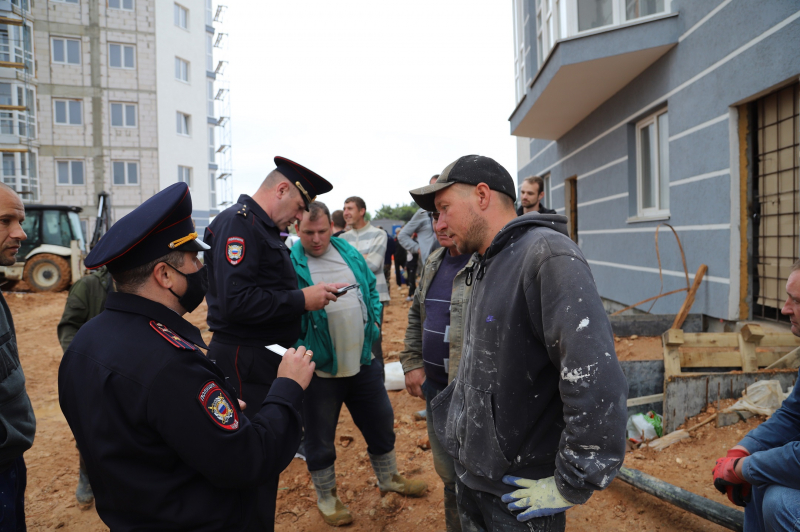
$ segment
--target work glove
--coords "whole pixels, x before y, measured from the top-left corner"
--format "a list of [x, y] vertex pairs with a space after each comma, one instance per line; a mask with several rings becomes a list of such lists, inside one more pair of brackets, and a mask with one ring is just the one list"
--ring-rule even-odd
[[735, 473], [735, 468], [738, 461], [750, 455], [748, 452], [742, 449], [730, 449], [726, 456], [717, 460], [713, 472], [713, 480], [715, 488], [723, 494], [726, 494], [730, 501], [738, 506], [744, 507], [750, 500], [751, 485]]
[[531, 480], [507, 475], [502, 478], [504, 483], [515, 487], [522, 488], [502, 496], [501, 500], [508, 504], [509, 510], [525, 510], [517, 516], [517, 521], [524, 522], [534, 518], [547, 516], [562, 512], [574, 505], [562, 497], [556, 486], [554, 476], [538, 480]]

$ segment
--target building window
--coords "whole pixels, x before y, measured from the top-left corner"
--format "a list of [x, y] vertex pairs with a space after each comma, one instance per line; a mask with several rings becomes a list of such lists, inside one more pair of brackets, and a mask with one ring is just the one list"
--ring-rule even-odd
[[115, 9], [129, 11], [134, 11], [134, 0], [108, 0], [108, 9]]
[[214, 70], [213, 59], [213, 37], [211, 33], [206, 33], [206, 70], [210, 72]]
[[568, 35], [567, 23], [567, 5], [570, 0], [536, 0], [536, 26], [538, 58], [538, 64], [540, 68], [544, 61], [559, 39]]
[[84, 162], [72, 160], [70, 161], [56, 161], [57, 171], [57, 183], [60, 185], [84, 185]]
[[514, 31], [515, 49], [514, 47], [516, 103], [518, 103], [525, 94], [525, 50], [524, 27], [524, 17], [523, 0], [514, 0], [513, 5]]
[[632, 20], [638, 18], [665, 12], [665, 0], [626, 0], [626, 20]]
[[137, 107], [136, 104], [116, 103], [111, 103], [111, 127], [121, 127], [136, 128]]
[[185, 82], [189, 83], [189, 62], [175, 56], [175, 79]]
[[19, 8], [23, 11], [25, 12], [29, 12], [30, 11], [29, 0], [11, 0], [11, 4]]
[[191, 189], [192, 183], [192, 167], [178, 166], [178, 182], [183, 182], [187, 184]]
[[28, 75], [33, 73], [33, 60], [32, 25], [28, 23], [21, 26], [11, 26], [3, 24], [0, 25], [0, 61], [21, 64]]
[[52, 0], [50, 1], [60, 3], [77, 4], [75, 5], [79, 4], [79, 0]]
[[599, 28], [614, 23], [614, 0], [577, 0], [577, 6], [578, 32]]
[[54, 100], [54, 123], [60, 125], [82, 125], [82, 100]]
[[216, 176], [214, 171], [209, 171], [209, 180], [210, 208], [216, 208]]
[[669, 209], [669, 139], [668, 114], [666, 109], [639, 122], [636, 127], [638, 214], [641, 217], [657, 217], [668, 215]]
[[138, 162], [118, 161], [112, 161], [113, 183], [115, 185], [138, 185], [139, 181], [138, 176]]
[[25, 110], [8, 110], [0, 111], [0, 133], [12, 135], [16, 134], [22, 137], [31, 138], [36, 138], [36, 116], [35, 112], [36, 104], [35, 92], [32, 88], [26, 89], [23, 84], [5, 83], [0, 83], [0, 105], [25, 107]]
[[215, 117], [214, 92], [214, 84], [213, 80], [207, 80], [207, 111], [208, 117]]
[[109, 65], [111, 68], [130, 69], [135, 69], [135, 46], [131, 45], [115, 44], [109, 44]]
[[178, 4], [176, 2], [174, 5], [174, 24], [179, 27], [183, 29], [188, 29], [188, 24], [189, 10]]
[[216, 147], [215, 144], [215, 127], [212, 125], [208, 125], [208, 136], [209, 162], [214, 164], [215, 160]]
[[177, 112], [176, 117], [177, 133], [180, 135], [189, 136], [190, 134], [191, 119], [190, 115], [179, 112]]
[[23, 195], [26, 201], [38, 201], [38, 188], [37, 161], [35, 152], [27, 152], [23, 153], [2, 153], [2, 182]]
[[51, 38], [52, 58], [53, 63], [61, 64], [80, 65], [81, 63], [81, 43], [79, 39]]
[[212, 26], [213, 22], [213, 11], [212, 0], [205, 0], [206, 6], [205, 12], [206, 14], [206, 25], [208, 26]]

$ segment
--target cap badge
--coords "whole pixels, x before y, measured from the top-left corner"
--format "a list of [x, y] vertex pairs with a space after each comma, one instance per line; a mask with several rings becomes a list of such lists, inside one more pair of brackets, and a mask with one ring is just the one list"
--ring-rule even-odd
[[233, 431], [239, 429], [239, 424], [238, 413], [232, 404], [228, 396], [219, 386], [215, 381], [208, 381], [202, 388], [198, 396], [198, 399], [204, 410], [215, 425], [227, 431]]
[[245, 251], [245, 242], [243, 238], [239, 237], [229, 237], [227, 240], [226, 255], [227, 259], [231, 265], [237, 265], [243, 260]]

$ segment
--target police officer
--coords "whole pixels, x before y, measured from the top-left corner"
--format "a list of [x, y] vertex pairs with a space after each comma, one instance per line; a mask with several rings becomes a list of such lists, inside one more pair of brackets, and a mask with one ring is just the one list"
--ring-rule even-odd
[[242, 404], [220, 370], [202, 354], [205, 346], [199, 330], [181, 317], [201, 304], [207, 288], [207, 270], [199, 261], [196, 253], [209, 248], [197, 239], [191, 217], [191, 199], [187, 185], [179, 182], [158, 193], [115, 224], [84, 260], [89, 269], [107, 265], [119, 291], [108, 295], [104, 312], [79, 329], [61, 362], [58, 381], [60, 405], [84, 457], [99, 516], [111, 530], [256, 530], [254, 488], [282, 471], [291, 460], [300, 442], [302, 395], [312, 376], [314, 365], [304, 348], [288, 351], [279, 366], [276, 379], [263, 403], [252, 403], [250, 420], [242, 415]]
[[[253, 196], [241, 195], [237, 203], [219, 214], [206, 229], [204, 240], [212, 249], [204, 256], [209, 272], [208, 312], [207, 322], [214, 335], [209, 348], [209, 359], [214, 360], [244, 401], [250, 404], [260, 404], [275, 379], [280, 357], [264, 347], [273, 344], [290, 347], [299, 339], [301, 315], [306, 311], [320, 310], [331, 301], [336, 301], [335, 291], [345, 284], [318, 284], [300, 290], [288, 249], [279, 236], [294, 220], [300, 220], [317, 195], [330, 191], [333, 185], [314, 172], [286, 158], [274, 157], [276, 169], [269, 173]], [[268, 531], [273, 529], [278, 479], [277, 475], [259, 489], [259, 514], [263, 528]]]

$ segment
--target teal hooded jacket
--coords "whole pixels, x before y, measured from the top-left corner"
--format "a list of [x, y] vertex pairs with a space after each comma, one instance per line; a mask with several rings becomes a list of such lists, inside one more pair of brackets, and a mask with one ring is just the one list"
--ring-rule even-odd
[[[362, 350], [361, 365], [371, 365], [371, 347], [379, 337], [380, 331], [378, 327], [381, 317], [381, 304], [376, 287], [376, 279], [361, 254], [351, 245], [342, 238], [331, 238], [330, 244], [338, 251], [354, 275], [367, 308], [368, 319], [364, 329], [364, 344]], [[337, 357], [329, 331], [327, 313], [324, 309], [302, 314], [300, 338], [294, 347], [303, 346], [312, 351], [316, 369], [335, 375], [338, 371]], [[291, 259], [297, 275], [300, 290], [313, 284], [304, 249], [299, 241], [292, 246]], [[354, 292], [342, 297], [355, 297]]]

